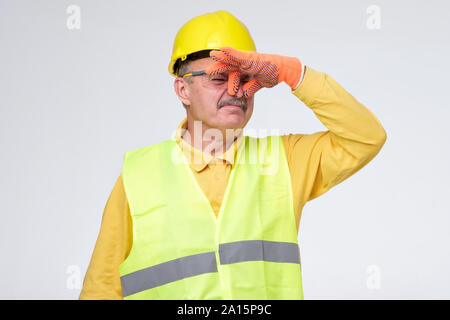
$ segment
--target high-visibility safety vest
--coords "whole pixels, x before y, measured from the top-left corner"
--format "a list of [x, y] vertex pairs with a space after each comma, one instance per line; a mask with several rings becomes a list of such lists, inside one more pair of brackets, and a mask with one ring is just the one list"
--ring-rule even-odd
[[280, 136], [257, 138], [245, 136], [238, 149], [229, 178], [221, 207], [217, 219], [208, 200], [197, 183], [185, 156], [174, 138], [125, 153], [122, 175], [133, 223], [133, 243], [129, 255], [119, 268], [124, 299], [164, 299], [168, 300], [211, 299], [243, 300], [264, 299], [303, 299], [300, 258], [293, 204], [291, 181], [283, 144]]

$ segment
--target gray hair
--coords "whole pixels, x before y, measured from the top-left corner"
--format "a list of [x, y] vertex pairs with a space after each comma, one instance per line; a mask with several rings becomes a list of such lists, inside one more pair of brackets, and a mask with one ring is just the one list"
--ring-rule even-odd
[[[190, 64], [191, 61], [187, 60], [181, 62], [179, 67], [177, 71], [177, 76], [180, 77], [181, 77], [190, 72], [189, 70]], [[185, 80], [188, 84], [192, 84], [193, 82], [193, 81], [192, 77], [186, 77]], [[182, 102], [183, 107], [186, 109], [187, 109], [187, 105]]]
[[[184, 61], [178, 60], [175, 64], [175, 71], [178, 77], [181, 77], [186, 74], [191, 72], [190, 67], [190, 62], [197, 60], [202, 58], [209, 57], [209, 52], [212, 50], [202, 50], [202, 51], [191, 53], [193, 54], [188, 55], [186, 59]], [[192, 84], [194, 82], [193, 81], [192, 77], [188, 77], [184, 79], [188, 84]], [[187, 106], [183, 103], [182, 104], [186, 110]]]

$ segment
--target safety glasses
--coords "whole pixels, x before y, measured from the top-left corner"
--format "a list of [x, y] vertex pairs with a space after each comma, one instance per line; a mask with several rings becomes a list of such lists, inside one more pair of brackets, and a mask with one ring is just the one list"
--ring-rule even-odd
[[[181, 77], [185, 78], [189, 76], [203, 76], [204, 82], [205, 85], [212, 88], [217, 88], [217, 87], [221, 88], [227, 86], [228, 78], [228, 72], [218, 74], [214, 75], [207, 75], [204, 69], [199, 71], [194, 71], [186, 74]], [[240, 84], [242, 85], [246, 83], [251, 80], [253, 76], [249, 74], [241, 74], [240, 79]]]
[[182, 76], [182, 78], [184, 78], [190, 76], [195, 76], [206, 75], [206, 71], [204, 70], [200, 70], [202, 71], [199, 71], [188, 73]]

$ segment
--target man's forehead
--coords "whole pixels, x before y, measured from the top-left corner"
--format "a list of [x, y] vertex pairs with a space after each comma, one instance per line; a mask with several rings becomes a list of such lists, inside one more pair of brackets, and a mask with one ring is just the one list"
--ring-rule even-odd
[[194, 71], [204, 70], [205, 69], [215, 62], [213, 58], [209, 57], [205, 58], [203, 58], [195, 60], [190, 63], [191, 69]]
[[[190, 62], [190, 67], [189, 65], [190, 72], [200, 71], [202, 70], [206, 70], [208, 67], [216, 62], [213, 58], [209, 57], [205, 58], [203, 58], [195, 60]], [[241, 74], [241, 79], [243, 78], [247, 78], [252, 79], [254, 75], [246, 74]], [[228, 72], [224, 72], [223, 74], [228, 74]]]

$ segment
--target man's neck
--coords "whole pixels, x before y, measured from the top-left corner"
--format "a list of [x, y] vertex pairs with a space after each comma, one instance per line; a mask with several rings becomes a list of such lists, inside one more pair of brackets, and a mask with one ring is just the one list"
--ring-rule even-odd
[[234, 142], [242, 133], [242, 129], [225, 129], [211, 128], [200, 121], [192, 121], [194, 122], [190, 125], [188, 121], [186, 130], [181, 137], [192, 146], [197, 149], [211, 154], [213, 156], [219, 156], [227, 151]]

